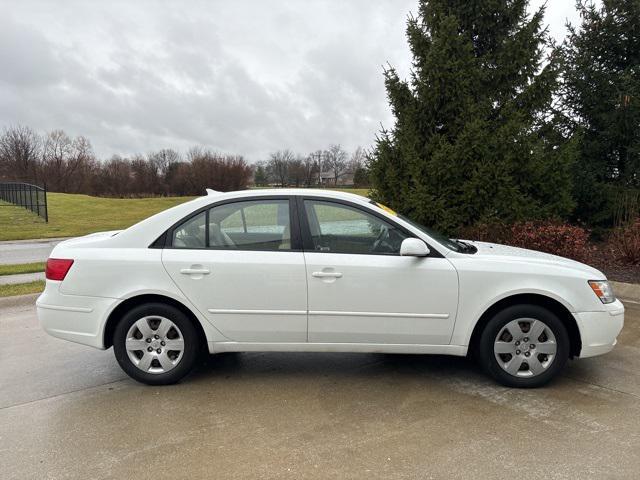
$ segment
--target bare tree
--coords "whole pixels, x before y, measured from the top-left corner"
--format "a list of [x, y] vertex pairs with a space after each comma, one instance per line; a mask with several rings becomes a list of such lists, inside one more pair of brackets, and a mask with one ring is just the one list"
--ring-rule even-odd
[[[253, 171], [241, 156], [222, 154], [201, 148], [192, 148], [187, 155], [187, 161], [183, 161], [176, 150], [167, 149], [127, 158], [116, 155], [101, 163], [96, 160], [90, 142], [84, 137], [71, 138], [61, 130], [51, 131], [44, 140], [27, 127], [11, 127], [0, 134], [0, 178], [36, 182], [45, 178], [50, 189], [63, 192], [116, 196], [162, 194], [201, 195], [207, 187], [223, 191], [245, 189]], [[290, 152], [284, 156], [287, 165], [293, 157]]]
[[109, 196], [126, 196], [132, 194], [132, 180], [134, 177], [131, 167], [131, 161], [118, 155], [115, 155], [101, 165], [99, 170], [94, 178], [95, 186], [98, 193]]
[[322, 152], [318, 151], [310, 154], [303, 160], [304, 176], [304, 184], [306, 187], [310, 187], [319, 181], [317, 179], [319, 172], [322, 159]]
[[194, 193], [203, 193], [206, 187], [221, 191], [238, 190], [246, 188], [251, 175], [251, 168], [246, 162], [242, 156], [234, 155], [225, 155], [207, 150], [195, 149], [190, 152], [192, 185], [194, 186]]
[[71, 154], [67, 161], [67, 169], [69, 181], [67, 191], [76, 193], [84, 191], [83, 189], [88, 185], [89, 176], [94, 168], [96, 161], [90, 141], [85, 136], [78, 136], [73, 141]]
[[364, 167], [366, 160], [366, 153], [364, 149], [359, 145], [352, 154], [350, 158], [349, 163], [347, 168], [350, 173], [354, 173], [358, 169]]
[[66, 185], [69, 180], [67, 170], [67, 163], [72, 154], [73, 147], [73, 143], [70, 137], [62, 130], [54, 130], [47, 135], [44, 141], [43, 153], [42, 158], [44, 176], [46, 177], [49, 190], [59, 192], [67, 192]]
[[356, 187], [368, 187], [370, 183], [369, 176], [367, 152], [362, 147], [358, 147], [352, 154], [349, 164], [349, 170], [353, 177], [353, 185]]
[[164, 181], [166, 185], [166, 193], [177, 195], [187, 195], [192, 191], [193, 187], [191, 179], [192, 168], [190, 163], [186, 162], [177, 162], [168, 165], [167, 170], [164, 177]]
[[159, 193], [167, 194], [170, 189], [167, 182], [167, 177], [169, 176], [169, 172], [175, 172], [174, 165], [182, 161], [180, 154], [176, 151], [172, 149], [161, 149], [161, 150], [147, 154], [147, 161], [150, 166], [150, 171], [153, 172], [157, 179], [157, 184], [154, 190]]
[[332, 173], [334, 180], [334, 186], [337, 186], [338, 179], [347, 172], [347, 152], [343, 150], [340, 145], [336, 144], [337, 145], [331, 145], [328, 150], [324, 152], [324, 163], [325, 169], [330, 171]]
[[280, 150], [271, 154], [267, 165], [269, 173], [279, 182], [282, 187], [286, 187], [289, 179], [289, 169], [291, 162], [295, 159], [294, 155], [290, 150], [286, 149], [287, 150]]
[[162, 149], [156, 152], [152, 152], [147, 155], [147, 160], [154, 165], [154, 167], [159, 175], [164, 176], [172, 164], [182, 161], [181, 160], [180, 154], [176, 151], [172, 149]]
[[157, 194], [162, 193], [161, 179], [159, 175], [157, 167], [154, 163], [149, 161], [143, 155], [136, 155], [131, 159], [132, 182], [131, 189], [132, 193], [139, 194]]
[[54, 130], [47, 135], [44, 141], [41, 170], [43, 176], [46, 180], [49, 190], [59, 192], [85, 192], [88, 185], [88, 175], [93, 168], [95, 161], [90, 143], [85, 137], [79, 136], [72, 140], [63, 130]]
[[4, 130], [0, 138], [0, 175], [8, 179], [30, 181], [37, 182], [39, 178], [39, 170], [41, 158], [42, 146], [42, 140], [34, 131], [27, 127], [21, 126], [15, 126]]
[[297, 188], [304, 184], [305, 180], [305, 167], [303, 158], [300, 156], [296, 156], [296, 158], [291, 161], [289, 165], [289, 179], [292, 184]]

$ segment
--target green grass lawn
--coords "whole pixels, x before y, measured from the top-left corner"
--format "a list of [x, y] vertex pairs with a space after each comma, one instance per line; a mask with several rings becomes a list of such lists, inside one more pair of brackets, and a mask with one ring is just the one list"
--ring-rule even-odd
[[31, 273], [42, 272], [45, 270], [45, 263], [41, 262], [35, 263], [22, 264], [6, 265], [0, 265], [0, 276]]
[[44, 290], [45, 282], [43, 279], [38, 281], [18, 284], [0, 285], [0, 297], [8, 297], [12, 296], [23, 295], [42, 292]]
[[49, 215], [49, 223], [25, 209], [13, 206], [0, 206], [0, 240], [12, 240], [77, 236], [99, 231], [123, 229], [153, 214], [189, 200], [194, 197], [160, 197], [136, 199], [124, 199], [93, 197], [85, 195], [48, 193]]
[[338, 189], [336, 190], [355, 194], [367, 197], [369, 194], [370, 190], [366, 188], [353, 188], [351, 189]]
[[[27, 210], [0, 202], [0, 240], [14, 240], [79, 236], [94, 232], [101, 231], [124, 229], [153, 214], [189, 200], [194, 197], [158, 197], [135, 199], [105, 198], [74, 194], [48, 193], [49, 223]], [[368, 189], [337, 189], [366, 196]]]

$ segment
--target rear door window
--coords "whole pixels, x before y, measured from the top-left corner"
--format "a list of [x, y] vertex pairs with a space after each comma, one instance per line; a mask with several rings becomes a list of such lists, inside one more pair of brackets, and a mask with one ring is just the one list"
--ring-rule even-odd
[[291, 249], [291, 234], [289, 200], [271, 199], [264, 199], [230, 203], [214, 207], [209, 210], [209, 248], [275, 251]]
[[196, 249], [201, 248], [205, 248], [206, 244], [206, 233], [205, 229], [206, 217], [205, 211], [188, 219], [173, 230], [172, 241], [173, 247], [178, 248]]

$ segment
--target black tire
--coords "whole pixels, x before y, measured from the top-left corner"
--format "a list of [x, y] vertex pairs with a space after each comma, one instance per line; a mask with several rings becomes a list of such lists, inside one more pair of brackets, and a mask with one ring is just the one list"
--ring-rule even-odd
[[[523, 304], [511, 306], [506, 308], [495, 315], [487, 324], [482, 332], [478, 347], [478, 358], [484, 370], [501, 384], [509, 387], [526, 388], [534, 388], [542, 386], [549, 382], [561, 372], [569, 356], [570, 342], [566, 328], [560, 319], [552, 312], [540, 306]], [[556, 353], [554, 358], [543, 372], [531, 377], [523, 377], [510, 374], [501, 367], [494, 352], [494, 344], [498, 335], [509, 322], [517, 319], [533, 319], [543, 321], [555, 336], [556, 346]]]
[[[124, 315], [115, 328], [113, 340], [114, 354], [120, 366], [130, 377], [139, 382], [150, 385], [166, 385], [178, 382], [192, 370], [200, 353], [201, 340], [198, 332], [190, 319], [181, 311], [173, 306], [162, 303], [147, 303], [133, 308]], [[125, 344], [126, 338], [130, 328], [140, 319], [149, 316], [158, 316], [166, 318], [175, 324], [181, 332], [184, 342], [184, 348], [181, 359], [171, 370], [160, 373], [148, 373], [137, 367], [129, 357]]]

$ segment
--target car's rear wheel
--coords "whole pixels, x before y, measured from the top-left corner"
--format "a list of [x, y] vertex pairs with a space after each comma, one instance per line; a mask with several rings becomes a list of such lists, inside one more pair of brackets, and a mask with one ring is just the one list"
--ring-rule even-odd
[[122, 369], [131, 377], [140, 382], [152, 385], [162, 385], [176, 383], [191, 371], [198, 356], [199, 342], [198, 333], [191, 321], [185, 314], [175, 307], [160, 303], [150, 303], [135, 307], [125, 314], [115, 328], [113, 343], [115, 356]]
[[569, 355], [570, 342], [566, 328], [560, 319], [552, 312], [540, 306], [534, 305], [515, 305], [502, 310], [489, 321], [482, 332], [479, 345], [479, 357], [484, 369], [501, 384], [512, 387], [530, 388], [544, 385], [556, 376], [563, 368]]

